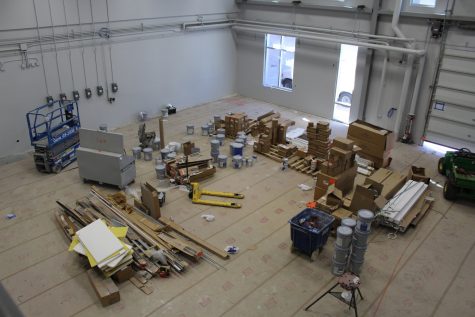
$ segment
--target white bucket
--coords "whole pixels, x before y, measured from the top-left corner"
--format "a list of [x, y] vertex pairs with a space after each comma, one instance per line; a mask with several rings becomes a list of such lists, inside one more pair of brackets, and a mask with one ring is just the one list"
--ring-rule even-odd
[[357, 220], [356, 229], [362, 232], [369, 232], [371, 227], [371, 224], [374, 218], [374, 214], [371, 210], [362, 209], [358, 211], [358, 218]]

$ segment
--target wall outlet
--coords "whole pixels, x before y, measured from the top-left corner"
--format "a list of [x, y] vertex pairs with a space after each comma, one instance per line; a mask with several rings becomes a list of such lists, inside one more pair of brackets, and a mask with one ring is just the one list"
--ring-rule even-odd
[[85, 95], [87, 99], [90, 99], [92, 96], [92, 92], [90, 88], [85, 88]]
[[96, 88], [96, 92], [98, 96], [102, 96], [104, 92], [103, 87], [101, 86], [97, 86]]
[[81, 98], [80, 97], [79, 91], [75, 90], [72, 92], [73, 98], [76, 102], [77, 101]]

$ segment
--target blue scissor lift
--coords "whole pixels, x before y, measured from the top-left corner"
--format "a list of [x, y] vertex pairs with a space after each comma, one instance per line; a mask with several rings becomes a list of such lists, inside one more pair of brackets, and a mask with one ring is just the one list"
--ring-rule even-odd
[[80, 121], [77, 102], [68, 100], [64, 101], [57, 100], [37, 108], [31, 111], [26, 114], [31, 144], [35, 148], [34, 159], [35, 165], [39, 171], [49, 173], [53, 172], [58, 173], [67, 165], [76, 160], [76, 150], [79, 146], [79, 135]]

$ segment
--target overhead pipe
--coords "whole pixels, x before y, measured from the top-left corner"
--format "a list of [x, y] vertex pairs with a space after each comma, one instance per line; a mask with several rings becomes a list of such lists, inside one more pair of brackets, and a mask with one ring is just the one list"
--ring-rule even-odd
[[[397, 138], [401, 137], [400, 136], [400, 130], [404, 112], [406, 106], [409, 88], [411, 80], [413, 69], [414, 59], [414, 55], [409, 55], [407, 60], [406, 69], [402, 86], [401, 94], [395, 123], [394, 126], [394, 133]], [[392, 19], [391, 27], [394, 32], [398, 37], [405, 39], [406, 37], [400, 29], [398, 25], [401, 11], [402, 7], [402, 0], [396, 0], [395, 7]], [[410, 43], [405, 43], [406, 49], [414, 49], [414, 45]], [[421, 57], [426, 54], [420, 54]]]
[[406, 53], [412, 55], [424, 55], [425, 51], [423, 50], [411, 49], [393, 46], [382, 44], [377, 44], [369, 42], [349, 40], [342, 38], [332, 38], [323, 36], [319, 36], [310, 34], [306, 34], [300, 31], [289, 31], [280, 29], [272, 28], [253, 28], [236, 25], [231, 28], [237, 30], [260, 33], [275, 33], [286, 36], [290, 36], [308, 39], [312, 40], [321, 41], [340, 44], [346, 44], [369, 48], [378, 50], [389, 51], [393, 51], [401, 53]]
[[241, 25], [249, 24], [253, 25], [257, 25], [287, 28], [293, 30], [306, 30], [322, 32], [332, 34], [338, 34], [349, 35], [357, 37], [363, 37], [403, 42], [415, 42], [415, 38], [401, 38], [392, 36], [378, 35], [367, 33], [356, 32], [325, 28], [304, 26], [294, 25], [279, 23], [259, 21], [236, 19], [235, 22]]
[[377, 100], [378, 109], [377, 112], [377, 116], [379, 119], [382, 118], [382, 92], [383, 92], [386, 79], [387, 64], [388, 64], [389, 55], [387, 51], [385, 51], [384, 59], [383, 64], [380, 82], [380, 86], [378, 91]]

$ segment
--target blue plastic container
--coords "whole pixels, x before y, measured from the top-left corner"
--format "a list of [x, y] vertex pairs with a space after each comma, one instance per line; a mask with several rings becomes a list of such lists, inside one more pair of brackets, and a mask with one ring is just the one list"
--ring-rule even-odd
[[306, 208], [298, 214], [289, 220], [291, 227], [291, 239], [293, 244], [293, 248], [297, 249], [310, 257], [315, 250], [323, 248], [327, 241], [330, 231], [331, 226], [335, 219], [334, 217], [322, 211], [310, 208]]

